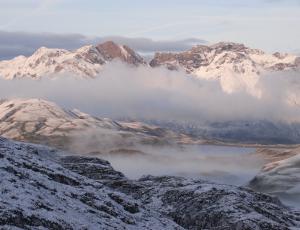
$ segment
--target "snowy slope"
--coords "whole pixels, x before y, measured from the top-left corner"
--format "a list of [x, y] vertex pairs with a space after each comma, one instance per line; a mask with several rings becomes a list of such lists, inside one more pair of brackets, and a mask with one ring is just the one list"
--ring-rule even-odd
[[290, 54], [281, 54], [279, 53], [269, 54], [257, 49], [252, 49], [247, 47], [242, 44], [226, 42], [222, 42], [210, 46], [200, 45], [194, 47], [190, 50], [180, 53], [156, 53], [155, 57], [149, 64], [154, 67], [163, 65], [173, 70], [182, 68], [188, 73], [192, 74], [200, 78], [209, 79], [216, 79], [220, 80], [222, 86], [225, 91], [229, 93], [240, 89], [245, 89], [254, 94], [258, 94], [255, 90], [255, 86], [260, 75], [271, 72], [295, 69], [300, 68], [300, 57]]
[[[175, 223], [160, 215], [157, 211], [144, 208], [138, 201], [131, 197], [104, 186], [104, 184], [80, 175], [65, 168], [57, 162], [58, 158], [56, 151], [45, 147], [14, 143], [6, 140], [0, 139], [0, 176], [5, 179], [0, 182], [0, 189], [1, 193], [0, 202], [0, 229], [10, 229], [13, 227], [17, 227], [21, 229], [140, 229], [170, 229], [181, 228]], [[103, 175], [103, 178], [115, 179], [122, 178], [122, 174], [117, 172], [112, 169], [108, 162], [95, 159], [93, 160], [86, 159], [86, 164], [91, 167], [96, 166], [94, 170], [97, 172], [97, 167], [104, 172], [106, 172], [107, 176]]]
[[60, 137], [62, 138], [68, 134], [71, 135], [75, 132], [89, 128], [94, 129], [100, 128], [107, 129], [118, 129], [118, 124], [108, 119], [98, 119], [83, 113], [77, 110], [69, 111], [61, 108], [54, 103], [39, 99], [14, 99], [12, 100], [4, 100], [0, 102], [0, 132], [3, 136], [20, 140], [25, 140], [31, 136], [35, 136], [35, 138], [42, 137]]
[[94, 77], [101, 72], [105, 64], [113, 60], [117, 59], [131, 65], [136, 65], [145, 64], [144, 60], [127, 46], [118, 45], [110, 41], [94, 46], [85, 46], [76, 50], [72, 51], [61, 49], [51, 49], [44, 47], [42, 47], [29, 57], [19, 56], [11, 60], [3, 61], [0, 62], [0, 76], [6, 79], [10, 79], [26, 77], [37, 79], [43, 76], [54, 76], [58, 74], [71, 74], [80, 77]]
[[156, 145], [178, 143], [182, 144], [201, 143], [205, 140], [213, 142], [218, 141], [233, 143], [262, 144], [295, 144], [300, 143], [300, 124], [296, 123], [291, 124], [281, 123], [276, 123], [265, 121], [242, 121], [220, 122], [201, 124], [182, 124], [171, 122], [148, 121], [153, 125], [141, 122], [134, 122], [116, 121], [106, 118], [94, 117], [88, 114], [83, 113], [78, 110], [69, 110], [63, 109], [54, 103], [39, 99], [12, 99], [0, 101], [0, 135], [17, 140], [45, 144], [61, 148], [71, 147], [83, 151], [83, 148], [91, 152], [96, 151], [100, 148], [109, 150], [122, 147], [126, 148], [133, 147], [138, 143]]
[[74, 148], [85, 148], [90, 151], [96, 151], [100, 145], [102, 149], [107, 148], [107, 150], [111, 148], [133, 146], [137, 143], [162, 144], [185, 141], [189, 139], [187, 135], [182, 135], [154, 126], [133, 122], [126, 122], [120, 123], [107, 118], [102, 118], [94, 117], [76, 110], [64, 110], [54, 103], [39, 99], [13, 99], [9, 100], [4, 100], [0, 101], [0, 135], [17, 140], [27, 141], [51, 145], [61, 148], [71, 147]]
[[200, 180], [194, 180], [175, 177], [156, 177], [148, 176], [136, 181], [129, 180], [111, 167], [109, 163], [100, 159], [68, 155], [63, 156], [64, 153], [46, 147], [12, 142], [0, 137], [0, 176], [6, 180], [0, 180], [0, 229], [7, 229], [225, 229], [239, 230], [246, 229], [258, 229], [262, 230], [279, 229], [291, 229], [299, 227], [298, 219], [300, 214], [284, 206], [276, 199], [267, 195], [254, 192], [248, 189], [232, 186], [216, 184]]

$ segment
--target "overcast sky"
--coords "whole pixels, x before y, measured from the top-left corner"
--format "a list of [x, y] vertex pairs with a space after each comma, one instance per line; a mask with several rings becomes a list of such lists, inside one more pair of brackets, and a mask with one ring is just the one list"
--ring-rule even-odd
[[[300, 35], [300, 0], [178, 0], [91, 0], [87, 1], [81, 0], [0, 0], [0, 29], [1, 33], [14, 32], [25, 32], [27, 37], [52, 33], [59, 34], [59, 36], [74, 34], [87, 36], [83, 40], [92, 42], [96, 38], [110, 36], [118, 36], [134, 38], [149, 38], [157, 41], [182, 40], [189, 38], [203, 39], [210, 42], [229, 41], [244, 43], [249, 46], [263, 49], [267, 51], [295, 51], [300, 49], [299, 39]], [[0, 47], [7, 46], [1, 40]], [[21, 44], [22, 36], [19, 37]], [[40, 41], [35, 41], [40, 45]], [[47, 36], [42, 39], [47, 39]]]

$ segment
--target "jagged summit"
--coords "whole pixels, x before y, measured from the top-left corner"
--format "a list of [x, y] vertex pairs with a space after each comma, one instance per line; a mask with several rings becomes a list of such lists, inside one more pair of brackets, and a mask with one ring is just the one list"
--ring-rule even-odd
[[137, 66], [145, 63], [144, 59], [128, 47], [123, 45], [119, 45], [111, 41], [109, 41], [95, 46], [91, 45], [85, 46], [73, 51], [69, 51], [64, 49], [55, 49], [43, 47], [40, 48], [29, 57], [19, 56], [11, 60], [0, 62], [0, 76], [6, 79], [22, 78], [23, 77], [39, 78], [43, 76], [51, 76], [63, 73], [68, 74], [72, 74], [79, 77], [94, 77], [102, 71], [104, 65], [116, 59], [131, 65]]
[[[300, 67], [300, 57], [292, 54], [285, 54], [277, 52], [270, 54], [258, 49], [253, 49], [242, 44], [230, 42], [221, 42], [211, 45], [197, 45], [186, 51], [177, 53], [165, 52], [157, 52], [149, 64], [151, 67], [164, 66], [171, 70], [175, 70], [182, 69], [186, 72], [200, 78], [211, 80], [219, 80], [224, 91], [230, 93], [239, 90], [245, 90], [254, 95], [260, 95], [256, 88], [257, 81], [261, 75], [288, 70], [294, 70], [299, 71]], [[146, 61], [138, 54], [126, 45], [121, 45], [108, 41], [94, 46], [92, 45], [85, 46], [73, 51], [69, 51], [64, 49], [51, 49], [42, 47], [29, 57], [19, 56], [11, 60], [0, 62], [0, 76], [6, 79], [10, 79], [28, 77], [38, 79], [44, 76], [56, 76], [60, 74], [70, 74], [79, 78], [93, 78], [100, 74], [106, 64], [114, 60], [119, 60], [132, 66], [146, 65]]]
[[[261, 50], [257, 49], [253, 49], [248, 47], [243, 44], [231, 42], [220, 42], [215, 44], [209, 45], [197, 45], [191, 48], [190, 50], [178, 53], [171, 53], [157, 52], [153, 60], [151, 60], [150, 65], [154, 67], [161, 65], [165, 65], [171, 69], [175, 69], [181, 67], [185, 69], [189, 73], [195, 72], [198, 68], [203, 67], [207, 67], [213, 64], [218, 64], [217, 69], [221, 66], [227, 64], [231, 62], [237, 63], [241, 63], [246, 60], [252, 61], [254, 68], [256, 64], [271, 69], [279, 69], [273, 66], [280, 63], [284, 63], [287, 65], [282, 67], [282, 69], [295, 67], [299, 67], [299, 59], [297, 56], [290, 54], [282, 54], [278, 52], [272, 54], [268, 54]], [[244, 72], [236, 69], [232, 69], [239, 73]]]
[[231, 92], [238, 88], [244, 87], [249, 91], [255, 94], [254, 89], [259, 76], [265, 73], [287, 70], [298, 70], [300, 66], [300, 57], [290, 54], [282, 54], [278, 53], [270, 54], [263, 52], [262, 50], [249, 48], [243, 44], [228, 42], [222, 42], [208, 46], [202, 45], [196, 46], [187, 51], [178, 53], [156, 53], [150, 64], [151, 67], [164, 66], [171, 70], [182, 69], [188, 73], [204, 79], [220, 80], [223, 89], [227, 92]]
[[114, 60], [112, 59], [118, 58], [123, 61], [130, 64], [136, 65], [136, 66], [140, 64], [145, 64], [145, 62], [142, 57], [137, 54], [137, 53], [127, 46], [125, 45], [120, 46], [112, 41], [108, 41], [103, 43], [96, 46], [96, 48], [102, 55], [106, 60]]

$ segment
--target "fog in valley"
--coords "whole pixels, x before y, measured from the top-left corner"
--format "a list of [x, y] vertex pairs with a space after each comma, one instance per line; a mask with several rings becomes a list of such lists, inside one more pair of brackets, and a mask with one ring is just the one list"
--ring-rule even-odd
[[114, 168], [122, 172], [131, 179], [137, 179], [144, 175], [154, 175], [158, 176], [165, 175], [182, 176], [190, 178], [201, 178], [227, 184], [240, 185], [244, 185], [256, 175], [260, 169], [264, 161], [248, 153], [250, 153], [256, 150], [252, 148], [228, 147], [204, 145], [197, 146], [183, 146], [182, 148], [170, 147], [153, 147], [145, 146], [142, 148], [142, 152], [134, 150], [112, 154], [103, 154], [99, 156], [110, 161]]
[[188, 75], [183, 72], [171, 71], [164, 68], [152, 68], [145, 66], [134, 68], [118, 62], [114, 62], [107, 65], [98, 77], [94, 79], [77, 79], [73, 76], [59, 75], [53, 79], [43, 78], [39, 80], [24, 79], [20, 80], [16, 79], [11, 81], [5, 80], [0, 80], [0, 98], [41, 98], [55, 102], [63, 107], [71, 109], [76, 108], [84, 112], [97, 116], [115, 118], [147, 119], [186, 122], [198, 122], [207, 121], [211, 122], [237, 120], [263, 120], [293, 122], [299, 122], [300, 112], [299, 105], [300, 79], [296, 72], [282, 72], [260, 77], [251, 92], [247, 89], [247, 84], [241, 77], [235, 76], [233, 92], [229, 93], [223, 90], [222, 82], [215, 80], [206, 80]]

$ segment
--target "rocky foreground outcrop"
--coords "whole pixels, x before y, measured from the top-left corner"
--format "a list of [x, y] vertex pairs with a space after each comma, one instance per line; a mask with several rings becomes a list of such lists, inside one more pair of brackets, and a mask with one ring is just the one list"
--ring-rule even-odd
[[298, 226], [298, 220], [300, 220], [300, 213], [291, 210], [280, 203], [276, 198], [247, 189], [233, 186], [216, 184], [205, 181], [166, 176], [162, 177], [147, 176], [135, 181], [129, 180], [121, 173], [114, 170], [108, 162], [100, 159], [77, 156], [65, 155], [61, 152], [47, 147], [14, 142], [1, 138], [0, 143], [0, 229], [7, 229], [244, 229], [291, 229]]

